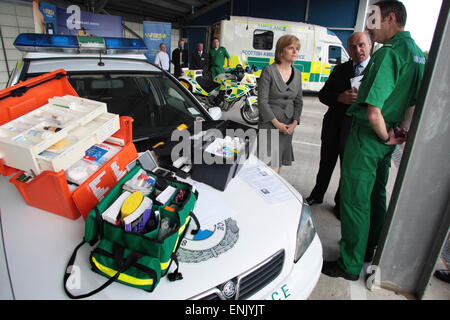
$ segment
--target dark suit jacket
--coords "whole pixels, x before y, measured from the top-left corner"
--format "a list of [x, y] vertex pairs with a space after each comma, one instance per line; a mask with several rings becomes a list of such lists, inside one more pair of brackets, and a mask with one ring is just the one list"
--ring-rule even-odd
[[258, 82], [258, 96], [259, 122], [264, 123], [269, 122], [275, 118], [283, 123], [290, 124], [293, 120], [297, 120], [299, 124], [303, 105], [303, 99], [301, 73], [297, 68], [293, 68], [294, 72], [294, 76], [289, 85], [284, 82], [277, 68], [275, 62], [262, 70], [260, 78]]
[[183, 64], [181, 66], [180, 63], [180, 53], [181, 49], [177, 48], [172, 52], [172, 60], [171, 60], [174, 65], [174, 70], [175, 76], [179, 76], [181, 73], [181, 68], [187, 68], [188, 66], [188, 52], [186, 48], [185, 47], [182, 51], [182, 60]]
[[350, 80], [353, 76], [353, 61], [350, 60], [345, 63], [335, 66], [324, 86], [319, 93], [319, 100], [330, 108], [328, 111], [334, 111], [340, 114], [344, 115], [346, 111], [349, 106], [341, 103], [337, 101], [339, 95], [346, 90], [351, 88]]
[[322, 125], [321, 139], [323, 146], [338, 144], [339, 152], [343, 153], [348, 134], [351, 127], [351, 117], [347, 116], [346, 112], [350, 105], [344, 104], [337, 101], [339, 95], [343, 92], [351, 88], [350, 80], [354, 75], [353, 61], [351, 60], [345, 63], [335, 66], [324, 86], [320, 91], [318, 95], [321, 102], [329, 107], [328, 111], [325, 113]]
[[208, 71], [209, 63], [209, 59], [208, 54], [204, 51], [203, 50], [201, 57], [198, 52], [199, 51], [195, 51], [191, 59], [191, 69], [198, 70], [202, 69], [203, 71], [203, 76], [207, 75]]

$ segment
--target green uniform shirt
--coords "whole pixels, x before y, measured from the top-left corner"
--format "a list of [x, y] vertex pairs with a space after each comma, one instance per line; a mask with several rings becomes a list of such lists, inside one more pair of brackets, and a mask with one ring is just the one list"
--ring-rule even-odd
[[367, 67], [365, 74], [359, 89], [356, 102], [349, 107], [347, 114], [360, 121], [366, 122], [369, 125], [367, 113], [367, 105], [372, 105], [381, 109], [382, 115], [387, 123], [394, 123], [403, 121], [406, 116], [406, 110], [411, 106], [415, 105], [417, 98], [425, 66], [425, 58], [423, 52], [416, 44], [407, 31], [403, 31], [398, 33], [387, 43], [375, 52]]
[[225, 58], [229, 59], [230, 58], [229, 54], [226, 49], [226, 48], [219, 46], [219, 48], [217, 50], [213, 48], [212, 47], [209, 53], [211, 66], [216, 67], [223, 67], [225, 59]]

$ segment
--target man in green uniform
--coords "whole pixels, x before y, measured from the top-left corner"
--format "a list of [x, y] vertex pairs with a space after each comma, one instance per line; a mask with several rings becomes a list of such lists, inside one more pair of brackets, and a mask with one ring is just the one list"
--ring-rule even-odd
[[217, 75], [225, 72], [224, 66], [225, 58], [227, 58], [227, 68], [229, 68], [230, 62], [230, 56], [226, 49], [226, 48], [220, 46], [219, 43], [219, 39], [216, 37], [214, 37], [212, 43], [213, 47], [211, 49], [209, 53], [210, 62], [211, 66], [211, 75], [213, 80]]
[[370, 61], [359, 89], [356, 102], [348, 108], [347, 114], [353, 117], [353, 122], [344, 153], [340, 185], [341, 195], [341, 229], [340, 258], [336, 261], [324, 262], [322, 273], [334, 277], [340, 277], [354, 281], [358, 280], [363, 264], [371, 261], [386, 217], [386, 187], [392, 155], [396, 145], [405, 141], [423, 75], [425, 60], [423, 53], [411, 37], [409, 32], [404, 31], [406, 20], [406, 9], [400, 1], [381, 1], [375, 4], [379, 7], [381, 15], [379, 28], [368, 28], [368, 32], [374, 42], [385, 44], [377, 50]]

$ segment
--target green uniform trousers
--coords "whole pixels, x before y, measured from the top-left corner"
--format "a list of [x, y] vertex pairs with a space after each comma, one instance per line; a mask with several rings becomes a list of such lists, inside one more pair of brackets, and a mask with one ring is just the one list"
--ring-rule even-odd
[[[337, 264], [349, 274], [359, 275], [363, 266], [366, 249], [372, 250], [376, 247], [386, 216], [386, 185], [388, 178], [391, 159], [395, 146], [385, 145], [379, 142], [376, 134], [368, 124], [360, 123], [354, 120], [345, 148], [340, 183], [340, 208], [341, 230], [340, 257]], [[393, 125], [387, 124], [389, 130]]]
[[213, 81], [215, 77], [219, 74], [225, 73], [225, 69], [224, 69], [223, 65], [219, 66], [212, 66], [211, 69], [211, 73], [212, 79]]

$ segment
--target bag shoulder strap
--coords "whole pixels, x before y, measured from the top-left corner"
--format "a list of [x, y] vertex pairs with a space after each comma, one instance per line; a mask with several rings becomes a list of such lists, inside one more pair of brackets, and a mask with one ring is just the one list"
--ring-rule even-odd
[[64, 276], [63, 283], [65, 293], [72, 299], [82, 299], [93, 295], [99, 292], [107, 287], [117, 280], [121, 273], [122, 273], [129, 269], [141, 256], [135, 252], [130, 253], [127, 258], [115, 275], [109, 279], [99, 287], [87, 293], [79, 295], [73, 295], [67, 287], [67, 282], [71, 274], [72, 267], [74, 264], [78, 250], [86, 243], [84, 240], [79, 244], [78, 244], [73, 253], [67, 265]]
[[191, 231], [192, 236], [193, 235], [196, 235], [200, 230], [200, 223], [197, 217], [194, 213], [193, 210], [190, 214], [190, 215], [196, 224], [196, 226], [197, 228]]
[[183, 278], [182, 273], [178, 272], [179, 264], [178, 259], [175, 253], [173, 253], [171, 257], [173, 262], [175, 262], [177, 266], [175, 271], [174, 272], [167, 275], [169, 281], [174, 282], [172, 281], [182, 280]]

